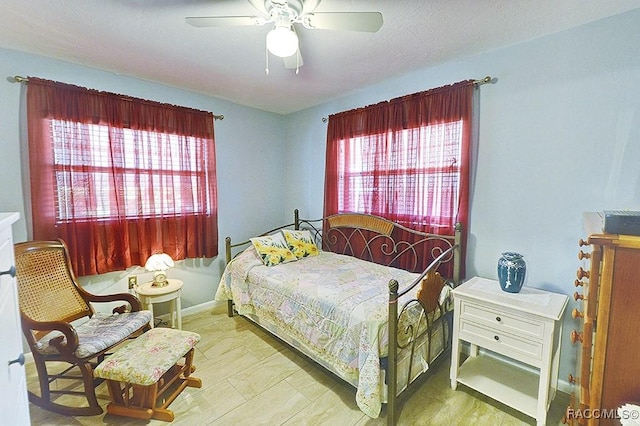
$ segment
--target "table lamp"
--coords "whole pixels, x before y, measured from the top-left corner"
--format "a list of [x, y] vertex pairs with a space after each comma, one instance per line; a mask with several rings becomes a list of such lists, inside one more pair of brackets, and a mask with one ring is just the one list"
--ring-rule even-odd
[[173, 260], [168, 254], [164, 253], [153, 254], [153, 255], [149, 257], [145, 264], [145, 269], [153, 272], [153, 282], [152, 286], [157, 287], [162, 287], [168, 285], [166, 274], [166, 270], [172, 267], [175, 265]]

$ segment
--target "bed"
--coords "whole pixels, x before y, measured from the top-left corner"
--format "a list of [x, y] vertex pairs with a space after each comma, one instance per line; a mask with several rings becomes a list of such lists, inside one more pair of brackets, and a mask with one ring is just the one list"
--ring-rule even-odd
[[315, 220], [301, 219], [296, 209], [293, 222], [245, 241], [235, 242], [226, 237], [226, 266], [215, 296], [217, 301], [228, 301], [228, 316], [242, 315], [293, 347], [355, 387], [357, 405], [367, 415], [374, 418], [380, 415], [382, 404], [387, 404], [387, 424], [395, 424], [397, 396], [406, 389], [434, 363], [445, 357], [450, 348], [452, 308], [450, 289], [460, 282], [462, 226], [457, 223], [454, 235], [446, 236], [418, 232], [380, 217], [354, 213], [342, 213]]

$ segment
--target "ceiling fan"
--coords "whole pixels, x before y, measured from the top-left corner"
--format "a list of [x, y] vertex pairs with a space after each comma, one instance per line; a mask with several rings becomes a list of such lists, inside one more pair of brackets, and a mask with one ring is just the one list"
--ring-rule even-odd
[[[266, 46], [268, 51], [284, 60], [285, 68], [296, 69], [296, 74], [302, 63], [302, 57], [300, 53], [299, 41], [295, 24], [299, 24], [306, 29], [340, 30], [366, 32], [376, 32], [381, 28], [383, 21], [382, 14], [378, 12], [314, 12], [321, 0], [248, 0], [260, 14], [253, 16], [215, 16], [185, 17], [186, 22], [195, 27], [259, 26], [272, 24], [273, 28], [266, 35]], [[268, 75], [268, 54], [267, 57], [267, 66], [265, 70]]]

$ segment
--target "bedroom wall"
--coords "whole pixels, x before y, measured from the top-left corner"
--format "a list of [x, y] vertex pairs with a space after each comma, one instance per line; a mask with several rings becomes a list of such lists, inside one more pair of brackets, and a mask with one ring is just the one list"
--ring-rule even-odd
[[[0, 211], [19, 211], [22, 219], [13, 226], [16, 242], [28, 240], [25, 205], [28, 201], [23, 193], [29, 187], [22, 182], [21, 138], [21, 93], [23, 85], [10, 82], [7, 78], [17, 75], [34, 76], [127, 95], [210, 111], [225, 116], [224, 120], [215, 122], [219, 213], [219, 256], [214, 259], [190, 259], [178, 262], [176, 267], [168, 272], [169, 277], [182, 279], [185, 283], [182, 298], [183, 309], [211, 303], [224, 265], [224, 236], [247, 237], [279, 223], [282, 218], [280, 213], [285, 194], [260, 183], [285, 181], [283, 167], [272, 167], [282, 159], [286, 147], [281, 143], [284, 137], [284, 116], [241, 106], [230, 102], [107, 72], [62, 62], [43, 57], [0, 49], [0, 147], [3, 157], [0, 173]], [[127, 276], [136, 274], [140, 283], [151, 278], [151, 274], [139, 266], [125, 271], [80, 278], [81, 283], [91, 292], [104, 293], [127, 291]], [[166, 312], [166, 306], [159, 306], [158, 314]]]
[[[297, 207], [310, 216], [320, 216], [322, 212], [326, 125], [320, 119], [334, 113], [470, 78], [495, 77], [497, 82], [480, 87], [479, 138], [474, 161], [467, 263], [467, 274], [497, 279], [496, 264], [501, 252], [516, 251], [525, 255], [529, 273], [525, 285], [573, 295], [578, 261], [578, 240], [586, 236], [582, 228], [582, 212], [609, 209], [640, 210], [640, 47], [637, 41], [637, 30], [640, 26], [640, 9], [571, 30], [440, 66], [421, 70], [290, 116], [288, 123], [289, 159], [289, 192], [284, 208], [288, 211]], [[567, 337], [575, 324], [568, 313], [565, 317], [560, 380], [575, 370], [575, 352]], [[578, 304], [571, 297], [567, 312]]]

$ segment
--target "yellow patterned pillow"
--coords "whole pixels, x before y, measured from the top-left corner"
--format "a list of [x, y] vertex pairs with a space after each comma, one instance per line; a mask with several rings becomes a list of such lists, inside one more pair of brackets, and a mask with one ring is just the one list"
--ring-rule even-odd
[[288, 246], [298, 260], [299, 259], [310, 256], [315, 256], [319, 254], [319, 251], [309, 230], [283, 230], [282, 232]]
[[250, 240], [263, 263], [267, 266], [272, 266], [297, 260], [297, 258], [289, 248], [282, 234], [278, 233], [273, 235], [269, 236], [251, 238]]

